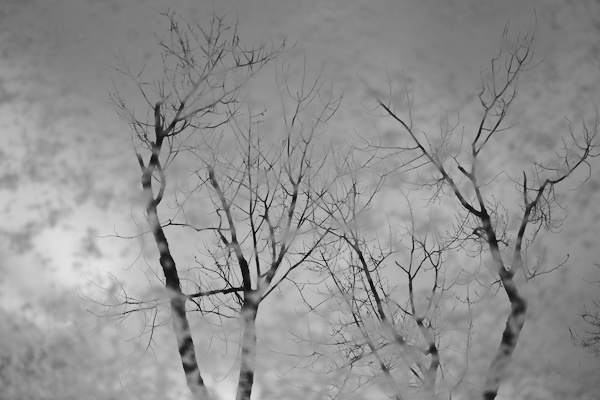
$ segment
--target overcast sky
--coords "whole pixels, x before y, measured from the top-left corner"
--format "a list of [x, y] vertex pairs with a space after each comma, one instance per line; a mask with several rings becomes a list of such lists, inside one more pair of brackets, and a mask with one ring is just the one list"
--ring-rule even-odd
[[[373, 91], [387, 91], [387, 74], [394, 80], [403, 80], [415, 89], [415, 109], [424, 129], [435, 129], [446, 112], [460, 113], [466, 122], [472, 118], [481, 71], [500, 50], [503, 29], [507, 26], [510, 35], [531, 34], [538, 21], [534, 49], [541, 64], [519, 81], [519, 107], [513, 114], [523, 148], [503, 151], [507, 160], [515, 150], [522, 156], [553, 149], [566, 127], [565, 116], [578, 124], [582, 118], [591, 118], [600, 104], [600, 6], [597, 1], [383, 0], [255, 0], [240, 1], [78, 0], [1, 0], [0, 5], [0, 131], [0, 210], [2, 218], [0, 246], [5, 294], [25, 298], [39, 292], [30, 277], [34, 276], [60, 286], [64, 280], [83, 282], [87, 278], [103, 279], [107, 271], [117, 271], [133, 262], [140, 243], [124, 245], [116, 239], [96, 239], [114, 233], [133, 234], [132, 209], [139, 187], [139, 169], [132, 150], [128, 125], [117, 118], [109, 99], [118, 54], [134, 66], [153, 65], [161, 59], [154, 35], [162, 36], [168, 27], [160, 13], [170, 9], [189, 19], [204, 18], [213, 8], [239, 20], [243, 39], [249, 43], [286, 38], [297, 46], [286, 56], [295, 61], [305, 56], [311, 65], [325, 63], [327, 73], [344, 95], [343, 106], [331, 125], [331, 135], [379, 130], [378, 121], [366, 117]], [[597, 279], [592, 263], [599, 258], [600, 213], [598, 209], [600, 177], [598, 172], [582, 190], [565, 195], [571, 209], [558, 240], [545, 247], [550, 261], [571, 254], [568, 278], [572, 288], [595, 290], [581, 279]], [[559, 316], [562, 325], [573, 322], [572, 313]], [[578, 307], [584, 296], [570, 298]]]

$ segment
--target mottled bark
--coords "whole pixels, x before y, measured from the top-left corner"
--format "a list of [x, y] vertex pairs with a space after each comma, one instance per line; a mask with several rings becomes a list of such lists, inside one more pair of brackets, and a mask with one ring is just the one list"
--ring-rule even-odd
[[178, 348], [182, 365], [186, 378], [187, 384], [195, 399], [204, 400], [209, 400], [208, 391], [201, 376], [196, 357], [194, 343], [185, 311], [185, 299], [182, 293], [178, 274], [175, 263], [171, 255], [167, 240], [161, 227], [156, 212], [156, 207], [152, 210], [148, 210], [148, 221], [151, 225], [154, 238], [160, 253], [160, 262], [165, 279], [165, 286], [171, 294], [170, 304], [172, 315], [172, 325], [177, 341]]
[[424, 372], [423, 370], [424, 378], [423, 385], [426, 392], [435, 395], [437, 372], [440, 366], [440, 360], [439, 351], [435, 342], [435, 338], [430, 329], [424, 325], [423, 319], [419, 318], [416, 322], [424, 337], [428, 343], [428, 348], [426, 354], [429, 354], [431, 358], [429, 366]]
[[[511, 299], [511, 310], [502, 336], [501, 343], [488, 369], [485, 380], [482, 399], [487, 400], [491, 400], [495, 399], [498, 393], [499, 387], [508, 369], [522, 329], [524, 324], [527, 308], [527, 301], [519, 295]], [[504, 283], [505, 287], [508, 284], [512, 285], [516, 292], [516, 286], [514, 286], [514, 282], [511, 277], [510, 282]]]
[[242, 327], [241, 362], [236, 400], [249, 400], [251, 396], [253, 386], [256, 356], [256, 345], [257, 341], [256, 330], [256, 320], [259, 302], [255, 298], [257, 294], [253, 291], [245, 295], [244, 304], [241, 311]]
[[482, 395], [482, 399], [487, 400], [492, 400], [496, 398], [501, 383], [509, 367], [512, 356], [518, 342], [525, 320], [527, 309], [527, 303], [520, 293], [513, 278], [515, 269], [507, 270], [502, 260], [496, 236], [486, 212], [482, 219], [493, 259], [500, 277], [502, 284], [511, 304], [511, 311], [508, 317], [499, 348], [487, 371]]
[[164, 175], [158, 193], [155, 197], [152, 188], [152, 179], [154, 171], [158, 171], [162, 175], [159, 159], [160, 150], [162, 143], [162, 136], [157, 128], [157, 141], [154, 145], [152, 154], [148, 166], [144, 166], [142, 158], [138, 154], [138, 159], [143, 172], [141, 180], [147, 204], [146, 210], [147, 214], [147, 219], [160, 254], [160, 263], [165, 279], [165, 285], [170, 295], [170, 305], [172, 313], [172, 324], [177, 341], [180, 357], [186, 378], [187, 384], [195, 399], [202, 400], [208, 400], [210, 397], [201, 375], [196, 358], [193, 340], [185, 310], [185, 298], [183, 294], [175, 262], [171, 254], [168, 242], [158, 216], [157, 207], [161, 200], [165, 184]]

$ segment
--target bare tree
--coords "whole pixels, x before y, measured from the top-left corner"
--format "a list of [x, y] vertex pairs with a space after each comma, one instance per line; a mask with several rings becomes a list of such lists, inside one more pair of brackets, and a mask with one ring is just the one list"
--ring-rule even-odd
[[[596, 299], [592, 299], [593, 311], [586, 307], [585, 306], [579, 315], [586, 325], [587, 327], [583, 333], [579, 333], [569, 327], [569, 329], [573, 343], [593, 353], [595, 357], [600, 357], [600, 300]], [[595, 281], [594, 284], [600, 284], [600, 281]], [[600, 268], [600, 264], [594, 264]]]
[[[493, 190], [495, 177], [509, 173], [505, 170], [490, 172], [486, 157], [495, 150], [494, 139], [507, 134], [505, 119], [516, 97], [518, 77], [531, 66], [533, 57], [532, 44], [534, 39], [532, 35], [517, 38], [515, 47], [506, 54], [502, 52], [492, 60], [489, 80], [485, 80], [478, 96], [483, 111], [472, 136], [454, 135], [456, 126], [443, 130], [439, 140], [413, 125], [411, 109], [412, 99], [407, 89], [409, 108], [406, 113], [396, 110], [390, 100], [376, 99], [383, 115], [395, 121], [406, 136], [398, 140], [404, 144], [389, 146], [377, 146], [378, 150], [387, 151], [387, 156], [405, 160], [409, 169], [425, 169], [432, 175], [425, 181], [421, 173], [416, 186], [422, 190], [431, 190], [432, 199], [440, 199], [448, 194], [453, 195], [459, 207], [457, 214], [459, 228], [455, 233], [454, 240], [461, 242], [464, 249], [475, 249], [475, 253], [489, 252], [499, 285], [507, 295], [511, 308], [498, 350], [487, 371], [481, 394], [481, 399], [490, 400], [496, 398], [498, 390], [507, 371], [526, 317], [528, 301], [523, 297], [514, 276], [520, 270], [528, 280], [553, 268], [529, 268], [523, 259], [526, 250], [541, 229], [552, 229], [558, 221], [553, 211], [559, 205], [556, 189], [577, 171], [589, 167], [589, 159], [598, 155], [596, 139], [599, 127], [598, 118], [591, 127], [584, 122], [581, 135], [575, 135], [573, 128], [562, 142], [563, 146], [556, 154], [556, 159], [550, 163], [534, 162], [530, 171], [523, 171], [520, 178], [512, 178], [521, 199], [521, 211], [514, 232], [509, 231], [507, 205], [495, 199]], [[481, 168], [488, 169], [487, 174], [481, 172]], [[463, 148], [462, 143], [468, 141], [469, 145]]]
[[[189, 311], [209, 319], [240, 318], [238, 400], [250, 399], [255, 378], [260, 311], [267, 298], [289, 280], [314, 312], [339, 310], [338, 318], [329, 320], [332, 342], [344, 358], [332, 366], [343, 379], [328, 382], [328, 396], [338, 398], [377, 386], [387, 396], [401, 400], [418, 392], [431, 398], [451, 395], [465, 374], [446, 377], [448, 362], [443, 356], [444, 302], [450, 298], [467, 304], [466, 349], [470, 339], [471, 297], [457, 295], [447, 278], [449, 251], [464, 250], [468, 255], [491, 256], [495, 285], [506, 293], [511, 307], [499, 347], [488, 368], [481, 393], [483, 399], [494, 399], [506, 374], [526, 318], [527, 302], [514, 275], [521, 270], [527, 280], [556, 268], [528, 267], [525, 253], [541, 229], [551, 230], [559, 221], [554, 212], [559, 205], [556, 189], [597, 155], [598, 118], [592, 126], [584, 124], [581, 136], [571, 129], [553, 163], [535, 162], [516, 179], [504, 168], [494, 171], [486, 159], [497, 137], [506, 135], [505, 119], [515, 99], [517, 78], [531, 66], [533, 36], [518, 38], [514, 49], [493, 59], [489, 76], [478, 95], [483, 112], [471, 137], [455, 135], [455, 126], [444, 129], [439, 139], [413, 126], [411, 97], [407, 89], [408, 110], [405, 117], [389, 101], [377, 98], [377, 110], [400, 126], [399, 144], [370, 146], [377, 151], [368, 161], [354, 165], [355, 147], [333, 161], [319, 136], [341, 102], [324, 83], [320, 72], [313, 79], [304, 65], [301, 82], [294, 86], [286, 75], [282, 66], [275, 73], [281, 104], [280, 119], [270, 117], [269, 109], [256, 108], [245, 89], [253, 75], [285, 51], [285, 43], [278, 47], [268, 44], [255, 48], [242, 47], [236, 26], [227, 26], [221, 17], [214, 16], [208, 29], [195, 25], [183, 25], [169, 13], [170, 37], [160, 41], [164, 65], [160, 81], [149, 83], [125, 65], [120, 71], [134, 82], [148, 112], [141, 117], [117, 90], [113, 97], [119, 113], [131, 123], [144, 196], [145, 217], [157, 247], [167, 298], [149, 302], [124, 295], [122, 316], [138, 311], [155, 310], [164, 301], [170, 304], [172, 323], [187, 384], [196, 399], [211, 398], [199, 366], [188, 318]], [[389, 218], [388, 232], [371, 231], [365, 226], [383, 184], [398, 171], [417, 177], [415, 188], [431, 195], [430, 202], [451, 200], [456, 205], [454, 230], [421, 229], [408, 196], [400, 231]], [[191, 261], [176, 264], [166, 234], [177, 228], [189, 231], [199, 253]], [[294, 276], [299, 267], [310, 263], [326, 276], [317, 292], [327, 298], [316, 307]], [[508, 206], [495, 197], [496, 178], [504, 173], [515, 186], [521, 209], [508, 211]], [[379, 160], [396, 164], [364, 186], [359, 171], [370, 169]], [[507, 221], [515, 213], [519, 214], [514, 228]], [[175, 159], [188, 170], [176, 169]]]
[[[170, 38], [160, 41], [164, 67], [161, 79], [152, 85], [142, 81], [140, 76], [126, 67], [120, 70], [135, 83], [150, 112], [147, 118], [140, 118], [118, 92], [113, 97], [119, 113], [131, 122], [146, 206], [146, 219], [158, 249], [165, 287], [169, 293], [172, 324], [188, 386], [196, 399], [206, 399], [210, 397], [199, 367], [187, 315], [192, 310], [206, 316], [215, 315], [219, 318], [241, 316], [240, 364], [237, 400], [250, 399], [253, 387], [257, 344], [256, 321], [262, 302], [302, 264], [320, 245], [327, 232], [315, 236], [310, 222], [320, 219], [316, 212], [329, 183], [325, 170], [327, 152], [312, 152], [324, 125], [338, 109], [341, 98], [333, 96], [331, 87], [326, 87], [320, 73], [312, 79], [305, 65], [303, 80], [296, 86], [283, 77], [286, 67], [278, 68], [276, 84], [281, 98], [281, 119], [271, 119], [282, 123], [266, 133], [261, 128], [265, 119], [269, 119], [267, 110], [254, 111], [242, 88], [255, 73], [285, 50], [285, 43], [277, 48], [267, 44], [256, 48], [243, 48], [236, 26], [227, 26], [222, 17], [214, 16], [209, 26], [182, 25], [174, 14], [167, 14], [170, 24]], [[206, 243], [204, 253], [196, 258], [197, 268], [186, 271], [177, 265], [168, 243], [166, 231], [175, 227], [197, 232], [196, 243]], [[163, 204], [167, 193], [168, 172], [176, 157], [180, 158], [184, 155], [193, 161], [193, 173], [184, 185], [176, 187], [170, 205], [175, 211], [167, 218], [159, 217], [159, 205]], [[157, 306], [126, 297], [122, 305], [134, 307], [125, 314]], [[182, 289], [183, 278], [188, 284]]]
[[[320, 125], [326, 122], [338, 108], [340, 98], [330, 98], [322, 92], [322, 80], [318, 75], [315, 79], [305, 78], [297, 89], [280, 82], [280, 94], [284, 103], [284, 129], [273, 137], [263, 136], [251, 114], [247, 125], [240, 124], [237, 118], [233, 122], [238, 154], [233, 159], [213, 152], [212, 162], [206, 164], [208, 178], [202, 184], [210, 195], [215, 214], [214, 223], [206, 228], [196, 228], [199, 232], [208, 229], [215, 232], [218, 242], [216, 248], [208, 249], [212, 262], [202, 264], [202, 270], [207, 276], [205, 287], [199, 286], [200, 291], [188, 298], [206, 298], [214, 312], [221, 314], [224, 307], [240, 311], [243, 329], [238, 399], [250, 399], [256, 354], [256, 320], [260, 304], [283, 282], [289, 279], [294, 270], [306, 262], [327, 235], [327, 231], [317, 234], [312, 223], [321, 218], [318, 214], [318, 207], [330, 183], [325, 169], [327, 158], [324, 154], [318, 156], [313, 150]], [[229, 294], [229, 300], [214, 299], [219, 295]], [[214, 289], [214, 281], [220, 281], [220, 288]], [[196, 303], [201, 311], [207, 308], [200, 303]]]
[[[324, 212], [329, 215], [330, 236], [337, 238], [325, 251], [320, 251], [316, 263], [329, 278], [332, 300], [324, 302], [321, 308], [326, 317], [335, 309], [337, 318], [328, 318], [332, 326], [332, 343], [342, 358], [331, 366], [340, 376], [339, 382], [329, 382], [337, 389], [329, 395], [333, 398], [356, 398], [379, 391], [396, 400], [421, 396], [432, 399], [444, 391], [449, 392], [463, 379], [461, 374], [452, 382], [444, 382], [444, 368], [440, 355], [440, 337], [446, 320], [452, 317], [453, 309], [443, 309], [445, 303], [456, 297], [450, 290], [455, 283], [451, 278], [450, 286], [446, 286], [445, 259], [449, 251], [458, 247], [457, 239], [444, 240], [437, 235], [419, 228], [407, 197], [407, 219], [400, 221], [400, 228], [395, 226], [395, 221], [388, 217], [382, 221], [374, 209], [379, 203], [377, 197], [385, 184], [386, 172], [381, 176], [365, 174], [375, 161], [376, 156], [353, 167], [352, 149], [342, 161], [341, 170], [346, 179], [338, 179], [335, 191], [331, 191], [322, 205]], [[388, 224], [388, 232], [371, 228], [380, 225], [381, 221]], [[470, 337], [470, 319], [466, 326], [466, 338]], [[465, 302], [469, 305], [468, 295]]]

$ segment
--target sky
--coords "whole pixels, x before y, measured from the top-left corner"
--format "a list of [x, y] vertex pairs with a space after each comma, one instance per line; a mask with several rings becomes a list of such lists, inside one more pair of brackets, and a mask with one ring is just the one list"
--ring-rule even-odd
[[[137, 276], [137, 258], [147, 244], [138, 239], [118, 239], [114, 235], [133, 236], [138, 232], [140, 196], [139, 169], [133, 152], [129, 127], [116, 114], [108, 96], [116, 85], [127, 94], [129, 89], [118, 77], [119, 56], [135, 67], [146, 65], [151, 74], [160, 60], [156, 39], [167, 31], [166, 19], [160, 14], [170, 10], [190, 19], [204, 19], [212, 9], [238, 19], [243, 41], [286, 40], [296, 45], [283, 58], [294, 64], [305, 58], [314, 69], [325, 63], [325, 74], [344, 95], [342, 106], [329, 126], [328, 134], [335, 140], [353, 140], [357, 134], [368, 136], [394, 128], [389, 122], [372, 116], [373, 96], [388, 92], [387, 76], [414, 89], [415, 118], [421, 130], [436, 131], [445, 115], [459, 115], [466, 126], [477, 116], [476, 96], [483, 72], [502, 45], [502, 33], [507, 26], [510, 37], [535, 33], [534, 51], [539, 64], [519, 80], [519, 104], [510, 116], [516, 138], [497, 153], [495, 163], [510, 163], [552, 153], [561, 135], [569, 132], [566, 117], [578, 128], [582, 119], [591, 120], [600, 104], [600, 4], [596, 1], [524, 1], [312, 0], [184, 1], [134, 0], [3, 0], [0, 4], [0, 141], [0, 213], [4, 222], [0, 228], [1, 288], [6, 307], [15, 308], [44, 296], [40, 281], [47, 291], [65, 287], [88, 288], [94, 283], [109, 282], [112, 273], [126, 280]], [[592, 263], [600, 258], [597, 247], [600, 230], [600, 165], [594, 164], [592, 177], [579, 191], [564, 191], [567, 218], [557, 234], [544, 236], [537, 250], [544, 260], [555, 264], [570, 254], [567, 269], [531, 286], [530, 295], [540, 299], [533, 307], [547, 313], [525, 340], [530, 340], [547, 327], [548, 336], [543, 339], [564, 346], [548, 356], [549, 363], [557, 362], [569, 351], [575, 359], [586, 355], [570, 346], [566, 325], [577, 325], [577, 311], [598, 288], [589, 282], [599, 279], [600, 272]], [[265, 103], [272, 101], [272, 93], [254, 89], [253, 95]], [[565, 294], [559, 298], [552, 296], [556, 289]]]

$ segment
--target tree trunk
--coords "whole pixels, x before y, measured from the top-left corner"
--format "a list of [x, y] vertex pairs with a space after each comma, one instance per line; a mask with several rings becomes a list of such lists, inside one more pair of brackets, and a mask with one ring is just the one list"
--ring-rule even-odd
[[[493, 231], [490, 228], [486, 229], [491, 252], [495, 263], [503, 286], [511, 304], [511, 311], [508, 317], [499, 348], [487, 371], [482, 396], [482, 400], [492, 400], [496, 398], [501, 382], [507, 371], [524, 324], [527, 310], [527, 301], [521, 296], [513, 278], [514, 274], [514, 270], [506, 270], [502, 261], [496, 237]], [[491, 226], [488, 220], [488, 225], [484, 224], [484, 228]]]
[[157, 212], [158, 201], [154, 199], [151, 183], [152, 175], [152, 160], [149, 167], [143, 168], [142, 183], [147, 202], [147, 219], [160, 254], [160, 263], [165, 279], [165, 284], [170, 296], [170, 304], [172, 312], [172, 325], [177, 341], [180, 357], [186, 378], [187, 384], [195, 399], [202, 400], [208, 400], [210, 397], [201, 375], [196, 358], [194, 345], [185, 310], [185, 299], [183, 295], [175, 262], [170, 252], [169, 245], [159, 220]]
[[242, 307], [241, 314], [243, 334], [242, 333], [241, 363], [236, 400], [250, 400], [253, 386], [256, 355], [256, 344], [257, 340], [256, 333], [256, 318], [258, 309], [259, 301], [255, 298], [257, 295], [256, 291], [250, 291], [244, 295], [244, 303]]
[[510, 283], [502, 281], [506, 289], [508, 283], [512, 286], [517, 295], [508, 295], [511, 302], [511, 310], [502, 337], [500, 346], [488, 369], [484, 386], [483, 397], [484, 400], [492, 400], [496, 398], [500, 384], [507, 370], [524, 324], [527, 308], [527, 303], [525, 299], [520, 296], [512, 278], [510, 278]]

